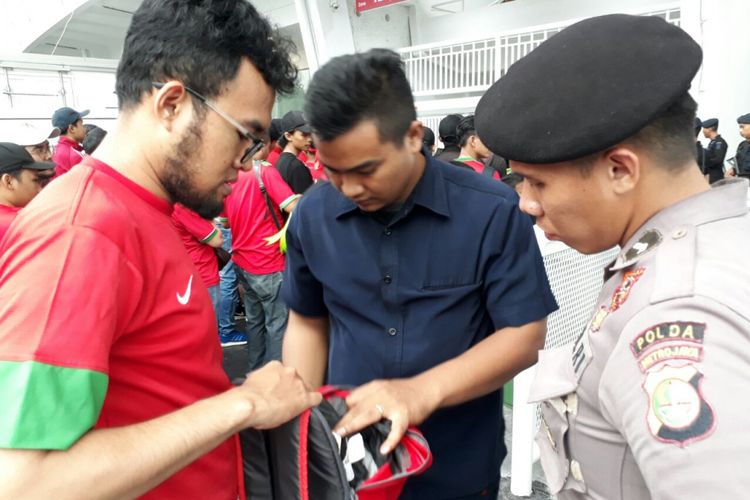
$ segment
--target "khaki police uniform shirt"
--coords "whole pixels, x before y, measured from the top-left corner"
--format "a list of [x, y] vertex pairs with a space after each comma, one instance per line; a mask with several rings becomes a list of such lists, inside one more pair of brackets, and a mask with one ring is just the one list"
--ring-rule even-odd
[[750, 486], [747, 462], [750, 455], [750, 396], [750, 271], [746, 261], [729, 258], [727, 250], [750, 248], [750, 218], [746, 204], [747, 180], [739, 179], [717, 183], [711, 190], [682, 201], [659, 212], [634, 234], [608, 272], [593, 318], [574, 344], [541, 351], [530, 401], [541, 401], [543, 418], [537, 438], [549, 487], [560, 499], [663, 500], [747, 498]]

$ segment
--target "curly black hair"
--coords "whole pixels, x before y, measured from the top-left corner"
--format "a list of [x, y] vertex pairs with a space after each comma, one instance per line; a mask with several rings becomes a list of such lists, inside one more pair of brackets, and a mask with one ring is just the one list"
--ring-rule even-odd
[[294, 48], [292, 42], [280, 36], [249, 2], [234, 0], [144, 0], [134, 15], [126, 36], [122, 55], [117, 72], [116, 90], [120, 110], [126, 110], [140, 102], [142, 95], [152, 89], [152, 82], [176, 79], [210, 99], [221, 93], [222, 85], [236, 77], [242, 58], [248, 58], [262, 75], [267, 84], [279, 93], [288, 94], [294, 90], [298, 71], [289, 57]]
[[386, 49], [373, 49], [368, 52], [335, 57], [314, 74], [306, 94], [305, 110], [308, 121], [321, 140], [330, 141], [347, 132], [364, 120], [374, 120], [377, 124], [381, 141], [401, 144], [405, 135], [416, 115], [411, 89], [405, 74], [403, 61], [397, 53]]

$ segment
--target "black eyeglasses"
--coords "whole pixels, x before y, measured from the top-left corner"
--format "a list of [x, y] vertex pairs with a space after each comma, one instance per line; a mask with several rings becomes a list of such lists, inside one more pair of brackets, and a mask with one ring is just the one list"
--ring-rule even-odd
[[[217, 106], [205, 97], [189, 87], [185, 86], [185, 90], [194, 96], [206, 106], [220, 116], [235, 128], [241, 137], [252, 144], [245, 150], [239, 162], [245, 165], [257, 152], [263, 148], [265, 141], [258, 137], [248, 130], [236, 120], [223, 111]], [[166, 84], [159, 82], [151, 82], [156, 89], [161, 89]]]

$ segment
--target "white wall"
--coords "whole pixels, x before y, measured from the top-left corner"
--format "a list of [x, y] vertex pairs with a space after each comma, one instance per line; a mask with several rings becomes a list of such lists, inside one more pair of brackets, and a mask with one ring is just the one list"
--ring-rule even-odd
[[[729, 144], [727, 158], [734, 156], [737, 146], [742, 140], [738, 133], [737, 117], [750, 111], [750, 56], [747, 43], [748, 38], [747, 29], [750, 24], [750, 0], [681, 0], [682, 26], [702, 47], [704, 51], [703, 68], [694, 81], [691, 93], [699, 104], [698, 114], [702, 119], [715, 118], [720, 120], [719, 132]], [[705, 145], [709, 142], [700, 135]]]
[[[366, 51], [372, 48], [388, 48], [395, 49], [412, 45], [413, 41], [410, 31], [410, 12], [414, 9], [406, 6], [394, 5], [386, 7], [363, 12], [358, 15], [354, 13], [355, 9], [351, 7], [351, 21], [356, 51], [361, 52]], [[354, 0], [349, 0], [352, 5]]]

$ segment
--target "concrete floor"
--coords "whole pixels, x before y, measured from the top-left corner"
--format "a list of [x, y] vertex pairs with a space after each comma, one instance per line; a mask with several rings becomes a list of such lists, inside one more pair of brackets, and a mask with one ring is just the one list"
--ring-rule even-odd
[[[538, 461], [534, 466], [532, 492], [531, 497], [521, 497], [515, 496], [510, 493], [510, 480], [511, 444], [510, 433], [512, 430], [512, 410], [505, 406], [504, 411], [506, 426], [506, 444], [509, 452], [507, 457], [503, 463], [501, 469], [501, 490], [498, 499], [507, 500], [527, 499], [536, 500], [546, 500], [552, 498], [549, 494], [544, 480], [544, 476]], [[234, 346], [223, 349], [224, 359], [224, 367], [231, 379], [242, 377], [247, 370], [247, 353], [246, 346]]]

